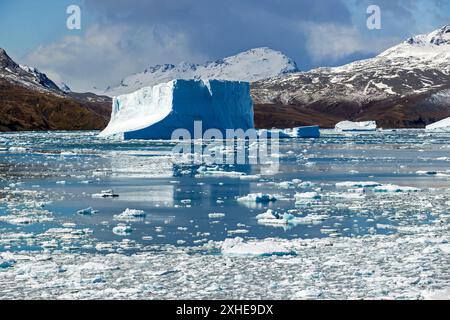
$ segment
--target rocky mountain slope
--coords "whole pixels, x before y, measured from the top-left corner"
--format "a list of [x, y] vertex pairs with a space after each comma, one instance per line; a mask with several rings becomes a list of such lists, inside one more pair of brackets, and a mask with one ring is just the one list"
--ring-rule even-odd
[[184, 62], [178, 65], [169, 64], [153, 66], [147, 69], [143, 72], [132, 75], [123, 79], [119, 84], [108, 87], [105, 91], [96, 91], [96, 93], [106, 95], [111, 97], [133, 92], [143, 87], [150, 86], [176, 79], [209, 79], [236, 80], [252, 82], [298, 71], [296, 63], [291, 59], [282, 53], [268, 48], [264, 47], [249, 50], [236, 55], [212, 62], [208, 62], [204, 64], [195, 64]]
[[255, 122], [260, 127], [288, 127], [300, 125], [319, 124], [323, 127], [332, 127], [341, 120], [376, 120], [380, 126], [388, 128], [421, 127], [450, 115], [450, 24], [429, 34], [413, 37], [371, 59], [357, 61], [341, 67], [315, 69], [308, 72], [301, 72], [259, 81], [253, 84], [252, 94], [255, 102]]
[[74, 93], [69, 90], [63, 91], [43, 73], [34, 68], [18, 64], [9, 57], [5, 50], [0, 48], [0, 131], [45, 130], [68, 130], [101, 129], [105, 127], [109, 120], [111, 105], [110, 98], [88, 93]]

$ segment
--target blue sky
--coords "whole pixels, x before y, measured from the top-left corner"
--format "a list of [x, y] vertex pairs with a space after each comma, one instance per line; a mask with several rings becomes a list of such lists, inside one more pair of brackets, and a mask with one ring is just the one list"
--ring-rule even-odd
[[[225, 0], [0, 0], [0, 45], [18, 62], [38, 67], [56, 81], [64, 81], [75, 90], [88, 90], [93, 87], [103, 88], [107, 85], [119, 82], [122, 77], [142, 70], [151, 65], [165, 63], [177, 63], [182, 61], [199, 62], [221, 58], [255, 47], [266, 46], [283, 52], [295, 60], [302, 70], [308, 70], [315, 67], [340, 65], [358, 59], [370, 57], [412, 35], [429, 32], [450, 22], [450, 0]], [[80, 5], [82, 16], [82, 30], [68, 30], [66, 26], [66, 8], [73, 4]], [[382, 30], [369, 30], [366, 26], [366, 9], [371, 3], [381, 7]]]

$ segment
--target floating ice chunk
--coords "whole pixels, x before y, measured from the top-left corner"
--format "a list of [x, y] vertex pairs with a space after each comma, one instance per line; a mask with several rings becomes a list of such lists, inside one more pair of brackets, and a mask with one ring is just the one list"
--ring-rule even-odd
[[245, 234], [249, 232], [249, 230], [245, 229], [238, 229], [236, 230], [228, 230], [227, 233], [231, 235], [232, 234]]
[[319, 138], [320, 136], [320, 130], [319, 126], [306, 126], [304, 127], [297, 127], [292, 129], [292, 137], [305, 138]]
[[29, 150], [27, 148], [23, 147], [10, 147], [8, 150], [9, 152], [14, 153], [25, 153]]
[[116, 215], [113, 216], [114, 220], [123, 221], [132, 221], [141, 220], [145, 218], [146, 217], [146, 213], [143, 210], [131, 209], [128, 208], [120, 214]]
[[256, 216], [258, 223], [266, 225], [288, 225], [290, 221], [292, 221], [294, 217], [293, 215], [287, 213], [285, 214], [280, 214], [270, 209], [267, 210], [267, 211], [263, 213]]
[[262, 177], [259, 175], [243, 175], [239, 176], [240, 180], [258, 180]]
[[210, 219], [216, 219], [225, 217], [225, 214], [223, 213], [209, 213], [208, 216]]
[[283, 255], [295, 255], [295, 252], [293, 250], [289, 249], [287, 245], [274, 239], [266, 239], [259, 241], [251, 241], [245, 242], [241, 237], [237, 237], [233, 239], [228, 238], [224, 240], [221, 247], [221, 251], [223, 255], [229, 255], [260, 256]]
[[3, 254], [5, 255], [0, 255], [0, 269], [4, 269], [13, 267], [16, 263], [17, 262], [13, 259], [9, 257], [9, 254]]
[[267, 130], [265, 129], [259, 130], [259, 136], [267, 137], [270, 138], [276, 135], [281, 139], [292, 138], [320, 138], [320, 130], [319, 126], [305, 126], [303, 127], [298, 127], [286, 129], [275, 129]]
[[307, 199], [312, 199], [316, 200], [321, 199], [321, 195], [316, 192], [305, 192], [303, 193], [296, 193], [294, 197], [296, 201], [299, 201]]
[[246, 82], [214, 80], [172, 80], [172, 81], [141, 89], [133, 93], [115, 97], [113, 101], [112, 113], [110, 122], [105, 130], [101, 132], [100, 136], [104, 137], [123, 133], [124, 139], [171, 139], [173, 132], [177, 129], [182, 128], [186, 130], [194, 137], [194, 120], [202, 121], [201, 133], [211, 128], [216, 128], [225, 133], [226, 129], [241, 129], [245, 131], [254, 127], [253, 116], [253, 105], [250, 93], [250, 85]]
[[112, 229], [113, 233], [120, 236], [124, 236], [128, 235], [132, 232], [132, 228], [131, 227], [124, 224], [118, 224], [117, 226]]
[[277, 200], [275, 196], [269, 194], [257, 193], [253, 193], [251, 194], [247, 194], [249, 195], [243, 197], [237, 198], [237, 201], [244, 202], [248, 202], [265, 203], [274, 202]]
[[371, 181], [359, 182], [349, 181], [345, 181], [347, 182], [342, 182], [336, 183], [336, 187], [339, 188], [370, 188], [375, 187], [383, 185], [382, 184], [375, 182]]
[[410, 192], [417, 192], [421, 191], [419, 188], [403, 186], [400, 186], [391, 184], [388, 184], [384, 185], [378, 186], [373, 189], [375, 193], [376, 192], [384, 192], [391, 193]]
[[94, 198], [114, 198], [119, 197], [119, 195], [114, 193], [113, 190], [104, 190], [100, 192], [102, 193], [92, 194], [93, 199]]
[[422, 175], [429, 175], [434, 176], [432, 175], [437, 175], [437, 172], [435, 171], [428, 171], [420, 170], [415, 172], [417, 173], [415, 174]]
[[426, 129], [427, 131], [436, 132], [450, 132], [450, 117], [434, 123], [427, 126], [426, 125]]
[[441, 290], [431, 291], [426, 291], [422, 293], [422, 297], [423, 296], [425, 300], [449, 300], [450, 296], [450, 287]]
[[98, 213], [98, 211], [93, 209], [94, 208], [91, 207], [77, 211], [77, 214], [82, 215], [92, 215], [96, 213]]
[[343, 121], [336, 124], [335, 129], [337, 131], [341, 132], [362, 131], [376, 131], [377, 129], [376, 121], [351, 122], [353, 121]]

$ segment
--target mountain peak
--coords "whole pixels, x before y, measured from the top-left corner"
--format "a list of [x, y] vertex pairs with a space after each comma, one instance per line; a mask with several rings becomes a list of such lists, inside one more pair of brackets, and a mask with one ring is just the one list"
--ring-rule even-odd
[[296, 63], [290, 58], [280, 52], [267, 47], [259, 47], [242, 52], [235, 55], [202, 64], [195, 64], [187, 62], [182, 62], [176, 65], [171, 64], [159, 65], [147, 68], [144, 72], [135, 74], [127, 77], [120, 81], [118, 85], [108, 87], [102, 94], [110, 96], [117, 96], [135, 91], [143, 87], [150, 86], [176, 79], [210, 79], [229, 80], [253, 82], [256, 81], [298, 71]]
[[12, 71], [13, 70], [17, 68], [18, 68], [18, 66], [9, 56], [3, 48], [0, 48], [0, 68], [7, 68]]
[[449, 24], [442, 27], [427, 34], [418, 35], [410, 38], [406, 42], [407, 44], [412, 45], [426, 46], [429, 45], [435, 46], [446, 45], [450, 44], [450, 24]]

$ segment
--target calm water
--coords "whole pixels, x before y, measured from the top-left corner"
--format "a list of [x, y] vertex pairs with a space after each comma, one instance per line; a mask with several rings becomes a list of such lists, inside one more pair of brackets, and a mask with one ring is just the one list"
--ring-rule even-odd
[[[0, 134], [0, 234], [15, 239], [0, 244], [0, 250], [40, 249], [43, 242], [53, 241], [53, 236], [46, 232], [55, 228], [68, 228], [87, 231], [82, 235], [72, 232], [73, 238], [58, 239], [55, 247], [60, 248], [62, 243], [73, 244], [72, 250], [92, 250], [96, 243], [114, 243], [129, 239], [142, 246], [165, 244], [188, 246], [201, 244], [210, 240], [221, 241], [228, 237], [259, 238], [277, 237], [286, 238], [356, 237], [368, 234], [395, 233], [402, 226], [415, 226], [434, 222], [434, 210], [446, 210], [449, 199], [450, 177], [450, 156], [449, 135], [431, 135], [419, 130], [402, 130], [356, 135], [343, 135], [325, 131], [320, 139], [294, 139], [281, 141], [280, 150], [280, 167], [278, 173], [268, 174], [260, 165], [222, 166], [213, 169], [259, 176], [250, 179], [222, 176], [208, 177], [198, 176], [200, 164], [172, 164], [171, 153], [174, 143], [167, 142], [102, 140], [96, 137], [96, 132], [68, 132]], [[346, 181], [374, 181], [381, 184], [391, 184], [419, 188], [418, 192], [379, 193], [369, 189], [357, 190], [337, 188], [336, 183]], [[281, 214], [288, 212], [299, 218], [312, 218], [301, 223], [279, 226], [260, 224], [255, 217], [269, 208]], [[279, 200], [269, 204], [245, 203], [235, 199], [258, 192], [274, 195]], [[126, 208], [144, 210], [146, 217], [135, 221], [119, 221], [113, 217], [123, 212]], [[321, 199], [296, 204], [294, 194], [313, 191], [321, 195]], [[119, 198], [94, 199], [91, 195], [112, 188]], [[122, 222], [132, 228], [132, 233], [118, 236], [111, 230]], [[99, 211], [91, 215], [81, 215], [76, 212], [89, 207]], [[223, 218], [209, 218], [209, 213], [223, 213]], [[21, 234], [35, 235], [36, 239], [21, 239]]]

